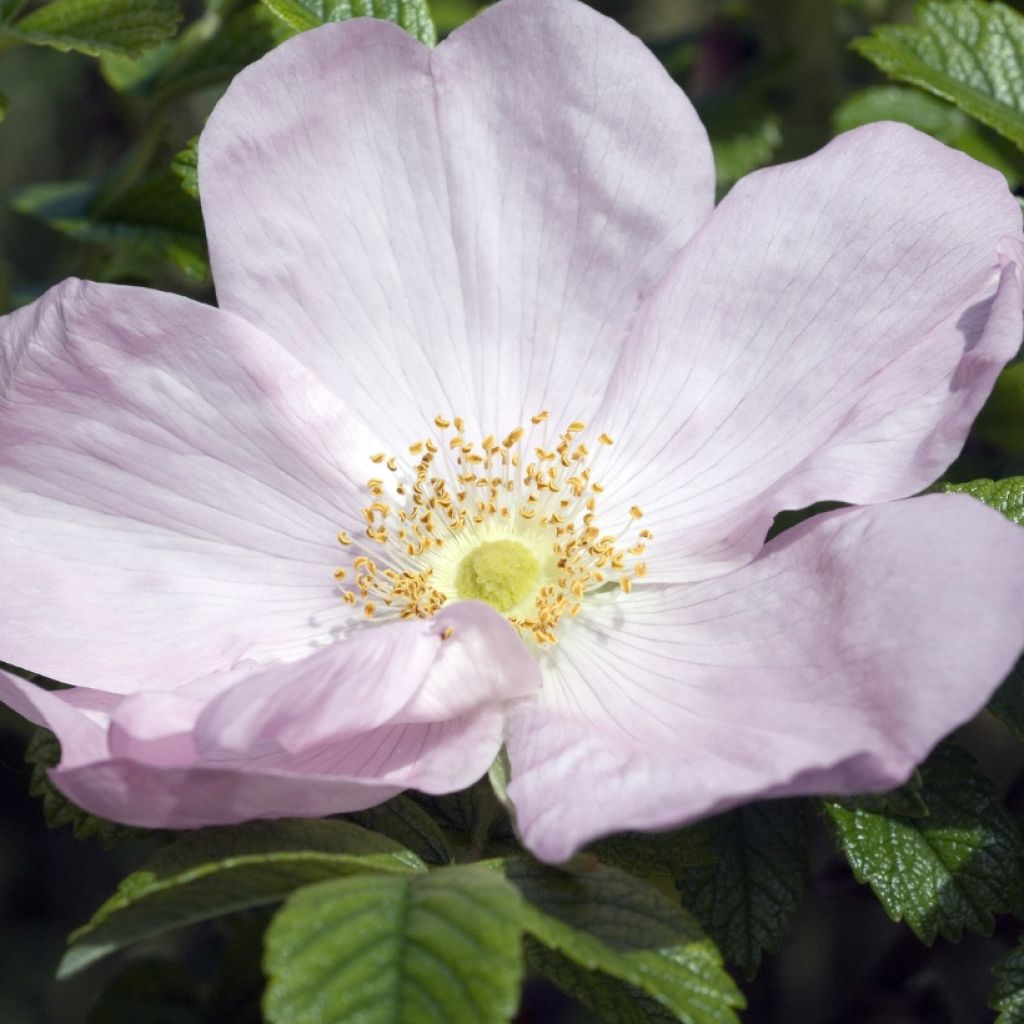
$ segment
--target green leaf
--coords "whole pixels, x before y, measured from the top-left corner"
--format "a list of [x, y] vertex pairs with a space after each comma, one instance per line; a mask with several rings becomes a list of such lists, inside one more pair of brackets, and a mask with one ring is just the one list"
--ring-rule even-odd
[[1024, 477], [1011, 477], [1000, 480], [980, 479], [961, 484], [946, 485], [944, 489], [947, 493], [964, 493], [976, 498], [998, 511], [1019, 525], [1024, 526]]
[[180, 180], [181, 186], [185, 193], [195, 199], [199, 200], [199, 191], [197, 170], [198, 158], [198, 136], [194, 136], [178, 154], [172, 159], [171, 168]]
[[930, 945], [937, 935], [957, 941], [965, 929], [991, 934], [995, 913], [1010, 908], [1021, 887], [1021, 837], [1018, 823], [1005, 809], [993, 784], [981, 772], [970, 755], [957, 747], [943, 746], [922, 766], [923, 795], [929, 814], [923, 817], [905, 817], [851, 807], [847, 802], [828, 800], [823, 804], [835, 837], [860, 882], [869, 884], [892, 919], [905, 921], [922, 942]]
[[202, 217], [198, 204], [182, 192], [178, 176], [168, 168], [142, 179], [101, 209], [96, 209], [101, 193], [101, 183], [93, 181], [51, 183], [29, 186], [15, 192], [12, 204], [16, 211], [36, 217], [63, 234], [84, 242], [97, 243], [113, 251], [169, 262], [193, 279], [204, 280], [208, 272]]
[[727, 960], [737, 964], [750, 979], [757, 973], [763, 950], [776, 950], [803, 897], [803, 880], [807, 869], [807, 814], [804, 800], [754, 803], [714, 819], [712, 844], [718, 858], [707, 866], [688, 868], [677, 880], [684, 902], [718, 945]]
[[523, 929], [537, 941], [526, 945], [531, 964], [568, 993], [616, 1024], [628, 1024], [649, 1020], [681, 1021], [685, 1024], [736, 1024], [733, 1007], [743, 1006], [743, 998], [722, 966], [720, 954], [687, 911], [654, 887], [612, 867], [582, 857], [558, 870], [524, 858], [511, 858], [501, 863], [507, 878], [518, 887], [524, 899]]
[[854, 94], [839, 106], [833, 115], [835, 131], [842, 132], [867, 124], [887, 120], [903, 122], [1002, 171], [1012, 189], [1020, 183], [1024, 169], [1020, 152], [1000, 137], [992, 133], [949, 103], [916, 89], [896, 86], [874, 86]]
[[872, 36], [854, 39], [853, 47], [891, 77], [923, 88], [955, 104], [959, 108], [1024, 149], [1024, 17], [1002, 3], [979, 0], [927, 1], [918, 8], [916, 26], [885, 25], [875, 28]]
[[1024, 943], [1021, 943], [1002, 961], [993, 968], [996, 979], [988, 1004], [993, 1009], [1000, 1011], [995, 1024], [1024, 1024]]
[[477, 866], [439, 868], [430, 873], [406, 877], [360, 876], [304, 888], [292, 896], [268, 928], [264, 966], [269, 978], [264, 1005], [269, 1024], [328, 1024], [357, 1021], [361, 1024], [501, 1024], [513, 1017], [518, 1003], [522, 964], [520, 933], [520, 900], [516, 889], [498, 874]]
[[422, 42], [432, 46], [436, 41], [436, 33], [426, 0], [263, 0], [266, 6], [294, 30], [300, 32], [331, 22], [343, 21], [358, 17], [372, 17], [396, 23]]
[[69, 948], [57, 972], [60, 977], [69, 976], [116, 949], [161, 932], [242, 909], [279, 901], [297, 887], [326, 879], [362, 872], [402, 873], [423, 870], [422, 860], [392, 841], [347, 822], [296, 820], [252, 823], [234, 828], [212, 828], [189, 833], [157, 852], [142, 870], [125, 879], [115, 894], [69, 940]]
[[181, 11], [176, 0], [53, 0], [3, 30], [3, 34], [17, 41], [46, 45], [62, 50], [72, 50], [95, 56], [106, 54], [137, 56], [173, 35], [181, 18]]
[[49, 828], [71, 826], [77, 839], [82, 840], [96, 837], [108, 848], [125, 839], [152, 838], [160, 833], [132, 828], [96, 817], [83, 810], [73, 803], [58, 790], [49, 777], [49, 769], [56, 767], [60, 759], [60, 744], [56, 737], [46, 729], [38, 728], [33, 734], [26, 749], [25, 760], [32, 768], [29, 786], [30, 794], [41, 799], [44, 819]]
[[86, 1024], [136, 1024], [143, 1020], [148, 1024], [202, 1024], [203, 1016], [199, 997], [191, 975], [177, 964], [153, 960], [146, 960], [129, 965], [107, 985], [86, 1017]]
[[367, 829], [383, 834], [418, 854], [427, 863], [438, 865], [452, 863], [453, 852], [444, 834], [433, 818], [410, 797], [401, 794], [384, 803], [361, 811], [348, 814], [346, 818]]

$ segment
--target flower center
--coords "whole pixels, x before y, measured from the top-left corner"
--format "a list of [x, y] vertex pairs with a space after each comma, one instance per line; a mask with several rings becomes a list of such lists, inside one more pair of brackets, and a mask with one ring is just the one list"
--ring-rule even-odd
[[556, 628], [563, 617], [579, 615], [587, 594], [612, 583], [628, 594], [635, 580], [646, 576], [646, 564], [639, 560], [652, 534], [636, 527], [643, 514], [637, 505], [630, 507], [616, 533], [604, 532], [597, 522], [597, 502], [604, 489], [593, 475], [602, 449], [614, 443], [607, 434], [599, 434], [594, 451], [580, 437], [586, 425], [574, 421], [556, 438], [548, 441], [546, 411], [531, 418], [530, 428], [516, 427], [501, 441], [491, 434], [478, 443], [466, 440], [463, 420], [439, 416], [434, 419], [435, 434], [408, 446], [410, 460], [382, 452], [369, 456], [372, 464], [386, 468], [389, 477], [371, 477], [366, 484], [370, 500], [363, 510], [366, 540], [340, 532], [337, 537], [350, 559], [334, 573], [347, 603], [361, 606], [365, 617], [430, 618], [449, 600], [483, 600], [498, 610], [524, 635], [543, 645], [557, 643]]
[[457, 594], [461, 598], [485, 601], [501, 612], [507, 612], [534, 592], [540, 576], [540, 565], [533, 553], [520, 541], [504, 539], [484, 543], [465, 556], [460, 563], [456, 575]]

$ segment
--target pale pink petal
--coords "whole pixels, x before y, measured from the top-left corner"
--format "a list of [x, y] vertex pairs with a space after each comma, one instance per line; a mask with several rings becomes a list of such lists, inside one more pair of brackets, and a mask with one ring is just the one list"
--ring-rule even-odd
[[503, 715], [498, 709], [491, 709], [450, 721], [419, 725], [386, 726], [341, 745], [332, 741], [297, 758], [278, 750], [256, 756], [246, 754], [235, 760], [201, 761], [189, 766], [167, 766], [125, 759], [108, 759], [93, 763], [61, 766], [51, 774], [57, 786], [77, 804], [105, 818], [143, 827], [160, 828], [190, 828], [233, 823], [259, 818], [306, 817], [354, 811], [380, 803], [408, 787], [439, 793], [465, 788], [485, 773], [503, 742]]
[[849, 793], [897, 786], [941, 737], [976, 713], [1008, 671], [1024, 643], [1024, 531], [981, 504], [963, 496], [932, 496], [820, 516], [774, 539], [750, 565], [705, 583], [647, 588], [588, 610], [562, 631], [539, 698], [518, 703], [510, 719], [508, 749], [513, 773], [509, 790], [524, 842], [542, 858], [557, 862], [595, 836], [615, 831], [676, 826], [755, 798], [811, 793]]
[[430, 792], [450, 792], [469, 786], [488, 769], [504, 740], [503, 702], [536, 691], [541, 681], [537, 663], [508, 622], [485, 605], [466, 601], [444, 609], [436, 618], [369, 625], [299, 661], [246, 671], [245, 667], [185, 684], [170, 692], [149, 691], [123, 696], [91, 690], [67, 690], [52, 694], [12, 677], [0, 677], [0, 697], [35, 721], [56, 730], [65, 754], [53, 778], [70, 798], [92, 812], [122, 822], [151, 827], [191, 827], [263, 817], [327, 814], [362, 809], [410, 786]]
[[21, 678], [0, 670], [0, 701], [34, 724], [48, 728], [56, 733], [61, 742], [63, 762], [71, 766], [93, 763], [106, 757], [107, 751], [106, 732], [102, 726], [61, 698], [63, 691], [55, 692], [48, 691]]
[[998, 173], [905, 126], [880, 123], [846, 134], [806, 160], [755, 173], [737, 185], [682, 253], [642, 313], [596, 428], [608, 430], [617, 441], [601, 474], [610, 519], [637, 502], [656, 541], [648, 552], [652, 579], [696, 580], [743, 563], [757, 551], [776, 512], [824, 500], [866, 503], [911, 495], [935, 479], [956, 455], [998, 372], [1019, 347], [1022, 329], [1020, 208]]
[[391, 24], [361, 20], [302, 33], [239, 75], [211, 117], [199, 147], [200, 181], [219, 302], [286, 342], [400, 451], [440, 413], [464, 415], [478, 429], [503, 433], [543, 406], [572, 417], [585, 413], [604, 391], [615, 355], [628, 331], [641, 297], [712, 208], [713, 172], [706, 135], [688, 101], [640, 41], [585, 6], [568, 0], [511, 0], [486, 11], [431, 52]]
[[342, 403], [272, 341], [238, 317], [176, 296], [131, 288], [68, 282], [0, 322], [0, 530], [4, 584], [0, 596], [0, 658], [64, 681], [120, 692], [174, 685], [248, 659], [300, 652], [337, 630], [345, 614], [331, 573], [342, 557], [335, 532], [360, 520], [357, 488], [374, 469], [368, 457], [377, 444], [347, 413]]
[[204, 756], [217, 751], [250, 752], [270, 742], [295, 755], [334, 744], [343, 752], [352, 738], [390, 723], [415, 724], [450, 721], [536, 690], [541, 685], [537, 663], [509, 623], [486, 605], [476, 602], [458, 602], [443, 609], [436, 617], [371, 625], [299, 662], [274, 666], [240, 680], [209, 703], [196, 722], [196, 740]]

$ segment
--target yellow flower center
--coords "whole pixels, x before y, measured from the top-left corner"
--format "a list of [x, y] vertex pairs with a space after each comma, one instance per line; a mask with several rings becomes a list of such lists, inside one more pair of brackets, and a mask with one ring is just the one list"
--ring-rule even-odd
[[540, 566], [537, 559], [529, 549], [519, 541], [504, 539], [484, 543], [465, 556], [459, 565], [456, 576], [457, 593], [460, 598], [485, 601], [501, 612], [507, 612], [535, 591], [540, 575]]
[[490, 434], [477, 444], [466, 439], [464, 421], [437, 416], [434, 435], [409, 445], [410, 460], [382, 452], [369, 456], [372, 464], [386, 468], [388, 476], [368, 479], [369, 502], [363, 509], [366, 540], [341, 532], [337, 535], [350, 560], [335, 572], [345, 602], [361, 606], [366, 617], [430, 618], [449, 600], [482, 599], [504, 614], [520, 633], [543, 645], [557, 643], [556, 629], [563, 616], [577, 616], [587, 593], [611, 582], [628, 594], [634, 581], [646, 575], [646, 564], [639, 560], [652, 534], [644, 528], [627, 540], [644, 513], [635, 504], [615, 535], [597, 525], [597, 502], [604, 489], [592, 474], [602, 449], [614, 443], [607, 434], [599, 434], [593, 453], [581, 437], [586, 425], [574, 421], [549, 444], [546, 432], [547, 412], [532, 417], [530, 428], [517, 427], [501, 440]]

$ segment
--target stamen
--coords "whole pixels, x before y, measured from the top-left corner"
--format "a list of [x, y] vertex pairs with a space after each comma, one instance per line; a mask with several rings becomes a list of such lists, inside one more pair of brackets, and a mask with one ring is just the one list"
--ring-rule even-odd
[[[516, 426], [501, 439], [489, 433], [478, 444], [466, 439], [464, 419], [438, 414], [432, 422], [439, 434], [412, 441], [407, 452], [417, 459], [410, 469], [400, 468], [399, 457], [382, 452], [369, 456], [375, 465], [384, 465], [396, 477], [389, 483], [377, 477], [366, 480], [369, 501], [363, 510], [365, 540], [356, 540], [341, 530], [337, 541], [355, 553], [350, 563], [334, 572], [347, 604], [361, 606], [366, 617], [431, 618], [451, 599], [482, 598], [500, 610], [520, 632], [542, 646], [556, 643], [559, 620], [580, 614], [587, 593], [603, 585], [610, 571], [625, 595], [647, 574], [647, 564], [636, 560], [653, 536], [648, 529], [638, 531], [639, 540], [623, 543], [597, 526], [597, 505], [604, 488], [593, 476], [596, 456], [580, 437], [587, 428], [583, 421], [573, 420], [558, 438], [549, 440], [546, 425], [530, 448], [533, 458], [521, 458], [528, 429]], [[550, 414], [545, 409], [530, 418], [532, 427], [547, 423]], [[615, 443], [608, 433], [600, 433], [595, 440], [604, 448]], [[630, 525], [644, 515], [636, 504], [629, 509]], [[450, 626], [441, 633], [443, 640], [453, 635]]]

